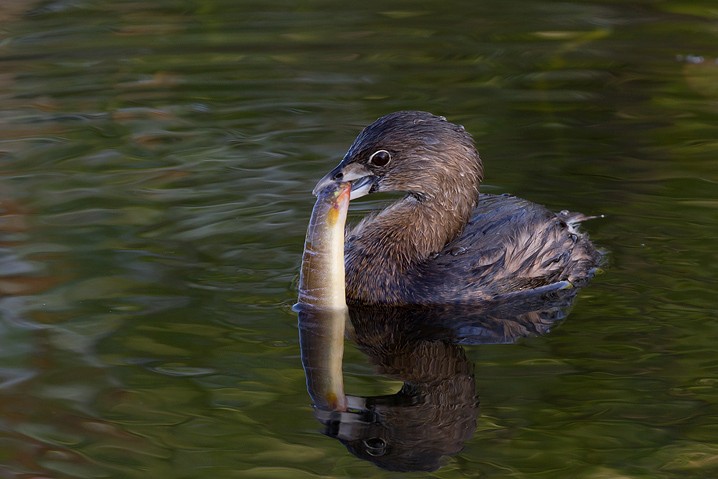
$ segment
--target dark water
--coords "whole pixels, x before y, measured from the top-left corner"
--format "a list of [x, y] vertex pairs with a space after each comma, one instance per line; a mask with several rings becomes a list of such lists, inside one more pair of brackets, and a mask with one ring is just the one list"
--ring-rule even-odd
[[[338, 161], [361, 127], [384, 113], [400, 109], [426, 109], [463, 124], [475, 136], [486, 165], [486, 193], [510, 192], [551, 207], [607, 216], [585, 226], [596, 243], [610, 252], [609, 267], [579, 297], [569, 318], [547, 335], [513, 344], [466, 347], [481, 403], [474, 433], [433, 477], [550, 478], [701, 478], [718, 476], [718, 302], [716, 298], [718, 215], [718, 17], [713, 1], [565, 2], [535, 1], [364, 2], [343, 6], [336, 2], [126, 1], [65, 0], [50, 2], [3, 0], [0, 13], [0, 477], [114, 478], [179, 477], [383, 477], [393, 475], [349, 454], [341, 444], [322, 435], [311, 410], [300, 362], [295, 315], [291, 308], [314, 182]], [[401, 384], [378, 375], [363, 353], [349, 343], [345, 363], [346, 389], [356, 395], [394, 394]], [[366, 200], [355, 208], [360, 213], [379, 203]]]

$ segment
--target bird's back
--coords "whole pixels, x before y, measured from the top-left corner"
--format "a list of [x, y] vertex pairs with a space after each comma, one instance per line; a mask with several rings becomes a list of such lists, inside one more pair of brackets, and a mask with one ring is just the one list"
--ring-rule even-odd
[[494, 195], [482, 194], [469, 222], [458, 237], [445, 246], [443, 250], [418, 265], [412, 273], [409, 287], [419, 303], [447, 303], [489, 299], [564, 282], [563, 287], [584, 286], [594, 274], [601, 261], [601, 255], [585, 235], [577, 231], [577, 224], [587, 218], [583, 214], [563, 212], [556, 214], [542, 206], [510, 195]]

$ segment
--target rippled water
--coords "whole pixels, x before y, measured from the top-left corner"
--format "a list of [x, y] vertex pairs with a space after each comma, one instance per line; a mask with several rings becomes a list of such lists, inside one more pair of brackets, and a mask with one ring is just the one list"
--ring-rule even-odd
[[[609, 252], [610, 266], [579, 297], [569, 318], [547, 335], [514, 344], [466, 347], [481, 404], [473, 437], [433, 475], [437, 477], [656, 478], [712, 477], [718, 473], [718, 331], [716, 298], [718, 215], [718, 80], [716, 11], [711, 1], [619, 2], [367, 2], [345, 7], [334, 2], [124, 1], [63, 0], [48, 2], [13, 0], [0, 5], [0, 375], [0, 477], [383, 477], [391, 474], [349, 454], [341, 444], [322, 435], [310, 407], [299, 356], [295, 315], [291, 308], [314, 181], [336, 163], [361, 127], [384, 113], [400, 109], [426, 109], [463, 124], [476, 138], [486, 165], [486, 193], [510, 192], [551, 207], [607, 216], [586, 226], [594, 241]], [[393, 394], [401, 385], [377, 373], [364, 354], [350, 342], [345, 358], [346, 389], [356, 395]], [[354, 217], [380, 203], [372, 199], [356, 205]]]

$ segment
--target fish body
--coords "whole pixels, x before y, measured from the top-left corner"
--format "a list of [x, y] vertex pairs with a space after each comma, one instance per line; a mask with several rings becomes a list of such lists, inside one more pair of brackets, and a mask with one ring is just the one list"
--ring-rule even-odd
[[305, 240], [299, 286], [299, 305], [322, 309], [346, 309], [344, 257], [344, 233], [350, 196], [351, 187], [349, 183], [336, 183], [317, 193], [317, 200], [313, 209]]

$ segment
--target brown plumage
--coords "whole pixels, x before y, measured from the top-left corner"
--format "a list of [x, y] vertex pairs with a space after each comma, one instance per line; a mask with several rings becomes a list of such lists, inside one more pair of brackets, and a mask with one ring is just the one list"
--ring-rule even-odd
[[500, 296], [551, 285], [558, 287], [582, 286], [593, 276], [601, 257], [586, 236], [576, 231], [576, 224], [586, 218], [582, 215], [564, 212], [556, 214], [539, 205], [511, 196], [479, 195], [478, 187], [483, 178], [483, 166], [471, 136], [460, 126], [427, 112], [403, 111], [384, 116], [364, 129], [359, 135], [340, 164], [320, 181], [315, 192], [330, 182], [347, 181], [352, 182], [352, 199], [369, 193], [397, 191], [405, 192], [406, 196], [377, 214], [368, 216], [346, 234], [345, 255], [347, 302], [362, 304], [440, 304], [495, 299]]

